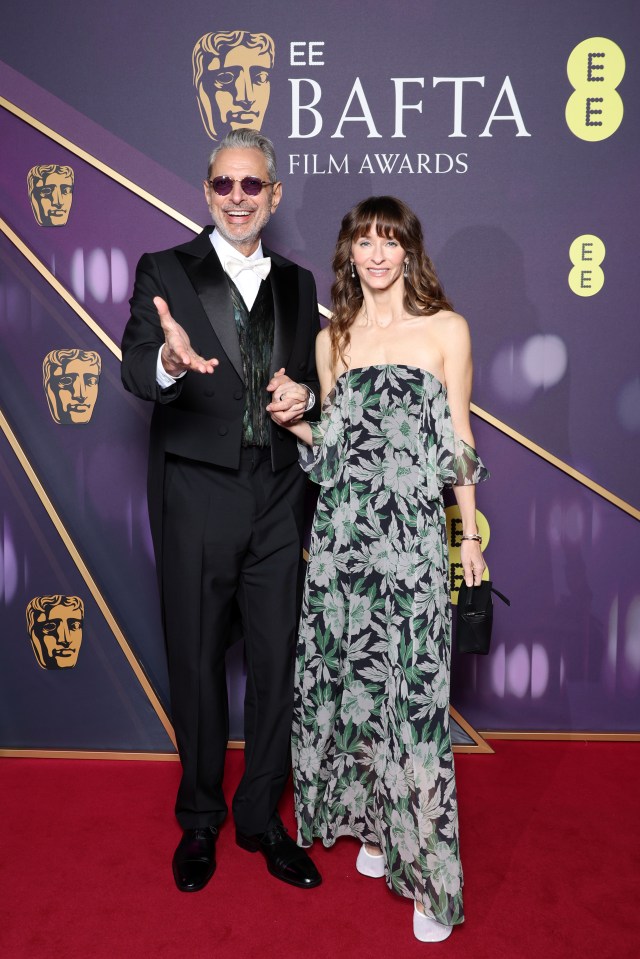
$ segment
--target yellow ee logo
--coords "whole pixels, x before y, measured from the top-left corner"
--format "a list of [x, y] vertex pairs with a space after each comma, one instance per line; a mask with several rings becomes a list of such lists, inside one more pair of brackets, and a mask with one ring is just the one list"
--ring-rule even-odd
[[587, 141], [598, 141], [608, 138], [618, 129], [623, 117], [623, 102], [616, 89], [624, 76], [626, 59], [617, 44], [607, 38], [595, 37], [583, 41], [574, 48], [569, 57], [567, 65], [567, 74], [574, 91], [567, 103], [565, 114], [568, 127], [575, 136]]
[[[463, 571], [460, 552], [462, 532], [462, 523], [460, 511], [457, 505], [446, 507], [445, 513], [448, 545], [449, 545], [449, 581], [452, 604], [457, 605], [459, 588], [463, 578]], [[478, 531], [482, 538], [483, 553], [488, 544], [490, 536], [490, 529], [487, 519], [480, 511], [476, 510], [476, 520]], [[482, 578], [485, 580], [489, 579], [489, 570], [486, 566]]]
[[569, 274], [568, 279], [569, 286], [573, 293], [579, 296], [591, 296], [597, 294], [604, 285], [604, 273], [600, 266], [605, 256], [605, 246], [601, 239], [594, 235], [585, 234], [576, 238], [571, 244], [569, 254], [571, 261], [574, 265]]

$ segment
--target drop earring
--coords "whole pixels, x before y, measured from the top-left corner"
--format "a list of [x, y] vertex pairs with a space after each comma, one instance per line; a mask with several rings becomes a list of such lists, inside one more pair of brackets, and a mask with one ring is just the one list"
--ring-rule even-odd
[[354, 263], [355, 262], [351, 261], [351, 276], [354, 280], [356, 275], [354, 264]]
[[404, 269], [403, 276], [406, 278], [408, 275], [408, 267], [409, 265], [407, 260], [405, 260], [404, 263]]

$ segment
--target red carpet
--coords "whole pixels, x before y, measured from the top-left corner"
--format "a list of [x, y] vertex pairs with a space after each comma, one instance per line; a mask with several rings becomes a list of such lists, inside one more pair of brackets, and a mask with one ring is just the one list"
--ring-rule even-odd
[[[207, 889], [185, 896], [174, 888], [169, 861], [180, 834], [171, 812], [179, 766], [165, 763], [0, 759], [2, 814], [0, 955], [4, 959], [316, 959], [439, 956], [451, 959], [635, 959], [640, 953], [639, 746], [632, 744], [495, 742], [496, 756], [457, 755], [466, 920], [444, 944], [419, 944], [411, 934], [411, 905], [388, 892], [383, 881], [363, 878], [354, 871], [357, 843], [344, 838], [328, 852], [316, 843], [313, 854], [325, 880], [319, 890], [299, 891], [268, 876], [262, 858], [237, 849], [229, 819], [218, 842], [218, 869]], [[239, 779], [243, 754], [228, 753], [227, 782], [231, 789]], [[292, 828], [290, 793], [283, 804], [283, 819]]]

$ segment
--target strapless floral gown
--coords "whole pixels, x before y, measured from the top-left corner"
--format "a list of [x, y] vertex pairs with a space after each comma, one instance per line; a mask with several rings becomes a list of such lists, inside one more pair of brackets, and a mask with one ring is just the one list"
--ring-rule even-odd
[[297, 654], [293, 744], [295, 807], [301, 845], [319, 838], [329, 847], [343, 834], [380, 846], [384, 854], [386, 882], [397, 893], [422, 902], [428, 915], [447, 925], [463, 921], [455, 775], [449, 729], [450, 623], [447, 547], [442, 487], [480, 482], [489, 475], [472, 448], [454, 436], [444, 387], [430, 372], [412, 366], [384, 365], [351, 370], [341, 375], [324, 404], [321, 421], [312, 425], [314, 446], [301, 448], [301, 465], [321, 488], [312, 531]]

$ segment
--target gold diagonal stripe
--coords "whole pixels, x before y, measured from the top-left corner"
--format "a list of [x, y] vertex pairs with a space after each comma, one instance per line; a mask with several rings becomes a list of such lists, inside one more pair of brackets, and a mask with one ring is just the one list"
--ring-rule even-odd
[[22, 749], [0, 748], [0, 758], [17, 759], [27, 758], [32, 759], [60, 759], [138, 761], [179, 762], [179, 757], [177, 753], [161, 753], [103, 750], [45, 749]]
[[[142, 760], [154, 762], [180, 762], [178, 753], [168, 753], [141, 751], [128, 751], [72, 749], [28, 749], [0, 748], [0, 758], [43, 758], [136, 761]], [[244, 749], [244, 741], [229, 740], [226, 748], [234, 750]]]
[[122, 358], [121, 350], [102, 328], [78, 302], [73, 296], [11, 228], [4, 219], [0, 217], [0, 229], [19, 251], [41, 275], [54, 290], [74, 311], [79, 317], [120, 362]]
[[[76, 339], [75, 346], [83, 345], [77, 339], [77, 328], [62, 312], [62, 303], [54, 304], [52, 300], [47, 298], [44, 287], [38, 283], [38, 278], [33, 275], [33, 270], [27, 275], [28, 264], [14, 262], [7, 250], [0, 246], [0, 260], [35, 301], [41, 305], [51, 319], [57, 323], [61, 330], [68, 336]], [[122, 395], [130, 410], [142, 420], [147, 421], [147, 415], [143, 404], [139, 402], [139, 398], [127, 391], [123, 391]], [[115, 373], [106, 368], [102, 373], [113, 387], [119, 390], [121, 386], [121, 379], [118, 367]]]
[[472, 738], [474, 745], [468, 744], [455, 744], [454, 751], [461, 752], [488, 753], [495, 752], [478, 731], [471, 726], [454, 707], [450, 705], [449, 712], [452, 719]]
[[476, 415], [534, 453], [572, 478], [625, 512], [637, 520], [640, 520], [640, 509], [636, 508], [557, 457], [531, 440], [525, 437], [492, 415], [471, 403], [471, 411]]
[[89, 164], [141, 198], [196, 233], [200, 232], [201, 226], [178, 212], [89, 153], [1, 96], [0, 97], [0, 106]]
[[147, 678], [85, 563], [36, 474], [4, 415], [0, 409], [0, 426], [13, 451], [39, 498], [101, 612], [126, 658], [162, 724], [171, 742], [176, 746], [175, 736], [168, 716]]
[[[82, 159], [121, 185], [194, 232], [200, 232], [201, 227], [178, 212], [104, 163], [1, 96], [0, 105], [8, 111]], [[541, 458], [600, 496], [635, 519], [640, 521], [640, 510], [608, 490], [525, 436], [474, 404], [470, 407], [474, 414]], [[320, 304], [319, 311], [326, 317], [330, 317], [330, 312]]]
[[526, 740], [537, 741], [570, 741], [593, 742], [640, 742], [640, 732], [604, 732], [586, 731], [582, 732], [576, 731], [539, 731], [523, 730], [519, 731], [489, 730], [481, 734], [492, 740], [515, 740], [522, 741]]

